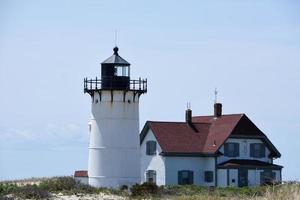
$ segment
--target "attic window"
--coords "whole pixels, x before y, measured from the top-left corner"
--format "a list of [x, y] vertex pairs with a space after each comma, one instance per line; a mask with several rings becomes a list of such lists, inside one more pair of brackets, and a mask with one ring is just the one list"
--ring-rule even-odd
[[238, 157], [239, 155], [239, 143], [229, 142], [230, 143], [225, 143], [224, 146], [224, 156], [231, 157]]
[[156, 155], [156, 141], [147, 141], [146, 144], [146, 155]]
[[265, 157], [265, 148], [264, 144], [260, 143], [253, 143], [251, 144], [250, 145], [250, 156], [256, 158], [261, 158]]

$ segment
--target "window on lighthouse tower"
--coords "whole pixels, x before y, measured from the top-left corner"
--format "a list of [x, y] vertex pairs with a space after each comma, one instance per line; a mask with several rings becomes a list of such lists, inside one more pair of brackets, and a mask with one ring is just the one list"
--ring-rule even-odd
[[115, 71], [114, 75], [117, 76], [129, 77], [129, 66], [115, 66]]

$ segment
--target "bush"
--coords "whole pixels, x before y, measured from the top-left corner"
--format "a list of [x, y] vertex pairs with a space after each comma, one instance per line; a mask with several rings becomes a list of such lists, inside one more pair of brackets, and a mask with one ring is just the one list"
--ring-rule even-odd
[[126, 185], [122, 185], [120, 188], [121, 191], [124, 191], [128, 190], [128, 186]]
[[146, 182], [140, 185], [138, 184], [133, 185], [130, 190], [131, 190], [131, 195], [134, 196], [142, 196], [157, 195], [159, 191], [159, 189], [157, 185], [154, 183]]
[[77, 184], [73, 178], [71, 177], [56, 177], [58, 178], [53, 178], [48, 180], [42, 181], [39, 186], [43, 189], [47, 190], [51, 192], [56, 192], [66, 190], [70, 190], [74, 188]]
[[50, 197], [50, 196], [49, 192], [41, 188], [36, 185], [25, 185], [27, 186], [20, 187], [18, 188], [14, 191], [15, 195], [23, 199], [46, 199]]
[[15, 184], [6, 184], [0, 183], [0, 196], [3, 195], [11, 193], [18, 188], [17, 187]]

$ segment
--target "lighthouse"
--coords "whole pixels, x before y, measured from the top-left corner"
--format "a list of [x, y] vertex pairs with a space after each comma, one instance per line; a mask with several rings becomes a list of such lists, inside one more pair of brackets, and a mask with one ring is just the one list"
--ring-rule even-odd
[[140, 152], [139, 129], [139, 100], [141, 95], [147, 92], [147, 81], [140, 78], [136, 80], [130, 80], [130, 64], [119, 55], [118, 47], [113, 48], [113, 55], [101, 63], [101, 78], [90, 79], [84, 78], [84, 92], [91, 96], [91, 120], [89, 124], [90, 128], [89, 152], [88, 165], [88, 184], [95, 187], [104, 187], [117, 188], [123, 185], [130, 185], [141, 182], [140, 167]]

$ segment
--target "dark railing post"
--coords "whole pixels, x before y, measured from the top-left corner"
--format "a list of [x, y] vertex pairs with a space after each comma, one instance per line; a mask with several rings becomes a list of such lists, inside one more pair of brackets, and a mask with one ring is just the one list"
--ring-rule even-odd
[[139, 78], [139, 90], [141, 90], [141, 78]]
[[86, 90], [86, 85], [85, 87], [86, 82], [85, 81], [85, 77], [84, 79], [84, 93]]
[[96, 83], [95, 84], [95, 88], [97, 91], [97, 76], [95, 79]]

